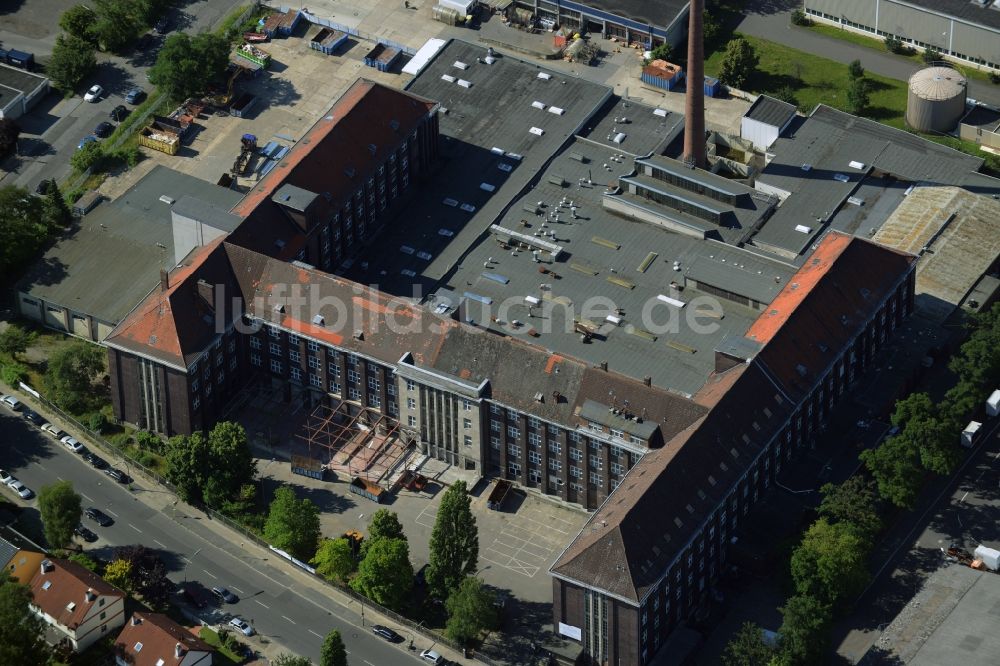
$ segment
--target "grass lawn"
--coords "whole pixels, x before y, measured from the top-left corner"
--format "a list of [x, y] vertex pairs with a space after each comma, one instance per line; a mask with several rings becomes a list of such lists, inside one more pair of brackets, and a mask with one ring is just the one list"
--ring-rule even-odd
[[213, 647], [217, 650], [217, 656], [212, 662], [218, 666], [233, 666], [242, 662], [242, 658], [223, 646], [218, 633], [214, 630], [204, 625], [200, 631], [199, 635], [202, 640]]
[[[825, 24], [814, 23], [808, 27], [796, 26], [833, 38], [838, 39], [888, 54], [882, 38], [871, 37]], [[952, 63], [969, 78], [990, 83], [989, 74], [972, 66], [962, 64]], [[912, 61], [915, 66], [923, 66], [922, 54], [916, 51], [909, 55], [899, 54], [891, 54], [898, 58]]]
[[[773, 94], [783, 88], [788, 87], [794, 90], [799, 109], [808, 114], [817, 104], [822, 103], [847, 111], [847, 90], [850, 80], [847, 66], [824, 58], [751, 36], [742, 36], [753, 45], [760, 59], [757, 71], [747, 86], [749, 92]], [[897, 80], [866, 74], [871, 84], [870, 101], [867, 117], [898, 127], [902, 126], [907, 97], [906, 84]], [[705, 71], [707, 75], [718, 76], [725, 50], [720, 48], [706, 60]]]

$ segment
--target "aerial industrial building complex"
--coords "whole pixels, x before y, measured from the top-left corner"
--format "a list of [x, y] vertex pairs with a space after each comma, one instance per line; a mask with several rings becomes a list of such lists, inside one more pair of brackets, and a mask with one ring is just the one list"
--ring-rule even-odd
[[[51, 256], [21, 288], [19, 307], [52, 325], [100, 340], [107, 348], [116, 418], [169, 436], [210, 428], [239, 390], [254, 378], [279, 388], [290, 401], [333, 413], [385, 446], [399, 446], [593, 511], [590, 520], [552, 565], [554, 627], [598, 663], [648, 665], [675, 626], [691, 614], [722, 571], [731, 537], [774, 476], [825, 420], [831, 408], [926, 293], [946, 315], [965, 302], [992, 264], [988, 246], [961, 275], [946, 275], [922, 256], [930, 244], [962, 241], [943, 209], [960, 200], [962, 229], [981, 229], [1000, 183], [978, 172], [983, 161], [821, 105], [805, 118], [767, 97], [750, 109], [742, 141], [762, 150], [763, 168], [749, 175], [710, 151], [698, 169], [681, 158], [685, 129], [699, 120], [619, 98], [608, 88], [508, 57], [490, 57], [479, 47], [451, 40], [403, 92], [360, 79], [303, 135], [283, 160], [237, 201], [230, 190], [183, 196], [141, 184], [127, 198], [161, 206], [151, 233], [163, 247], [126, 304], [101, 293], [59, 293]], [[67, 245], [87, 262], [107, 237], [124, 251], [136, 240], [114, 227], [128, 201], [92, 213]], [[328, 442], [317, 464], [326, 465], [339, 442]], [[907, 211], [920, 196], [938, 203]], [[75, 261], [64, 271], [96, 271]]]

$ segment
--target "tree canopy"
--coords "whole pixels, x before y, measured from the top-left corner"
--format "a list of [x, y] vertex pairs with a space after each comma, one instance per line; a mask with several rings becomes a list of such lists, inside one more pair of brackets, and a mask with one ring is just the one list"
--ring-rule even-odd
[[862, 536], [869, 542], [881, 528], [882, 520], [878, 511], [878, 497], [876, 485], [873, 481], [862, 476], [856, 475], [839, 484], [826, 484], [819, 489], [822, 498], [818, 511], [819, 515], [834, 523], [846, 523], [855, 527]]
[[223, 37], [210, 33], [201, 33], [192, 38], [182, 32], [168, 36], [158, 55], [157, 60], [149, 72], [150, 80], [176, 97], [183, 98], [203, 92], [209, 84], [223, 74], [229, 61], [229, 44]]
[[35, 257], [54, 231], [59, 228], [59, 221], [51, 216], [42, 199], [31, 195], [26, 189], [15, 186], [2, 186], [0, 190], [0, 278], [12, 279]]
[[141, 545], [130, 545], [121, 547], [115, 549], [115, 560], [128, 562], [130, 571], [130, 588], [142, 596], [146, 603], [157, 608], [164, 608], [168, 603], [172, 584], [167, 578], [167, 568], [162, 558], [156, 551]]
[[430, 542], [430, 559], [427, 571], [427, 581], [432, 592], [440, 598], [446, 599], [466, 577], [476, 573], [478, 566], [479, 544], [476, 520], [471, 511], [471, 501], [464, 482], [460, 481], [450, 487], [443, 495], [432, 532]]
[[221, 508], [227, 503], [240, 498], [242, 485], [252, 481], [256, 475], [256, 462], [251, 454], [245, 430], [240, 424], [231, 422], [220, 422], [207, 434], [195, 433], [190, 436], [178, 436], [168, 440], [165, 450], [167, 465], [167, 477], [177, 488], [183, 499], [195, 503], [204, 502], [208, 505]]
[[465, 644], [479, 636], [485, 628], [496, 626], [496, 612], [493, 593], [483, 585], [481, 580], [473, 576], [468, 576], [455, 588], [446, 601], [448, 616], [446, 627], [446, 635], [455, 642]]
[[44, 622], [30, 610], [29, 605], [33, 594], [27, 586], [6, 578], [0, 581], [0, 664], [43, 664], [48, 663], [50, 651], [43, 638]]
[[372, 541], [363, 560], [359, 564], [357, 575], [352, 579], [350, 584], [353, 589], [382, 605], [394, 609], [400, 608], [411, 590], [413, 583], [413, 570], [409, 558], [408, 543], [402, 539], [393, 539], [379, 538]]
[[50, 355], [43, 382], [48, 398], [64, 409], [74, 414], [80, 414], [88, 411], [100, 401], [94, 386], [95, 378], [105, 370], [106, 353], [100, 346], [84, 341], [78, 341], [58, 349]]
[[319, 666], [347, 666], [347, 654], [345, 646], [339, 630], [333, 628], [326, 636], [322, 645], [321, 649]]
[[271, 663], [275, 666], [312, 666], [311, 660], [306, 657], [299, 656], [288, 653], [280, 653]]
[[25, 352], [34, 341], [37, 336], [35, 332], [28, 330], [16, 323], [11, 322], [0, 335], [0, 353], [7, 355], [14, 359], [20, 354]]
[[762, 628], [754, 622], [748, 621], [743, 624], [739, 630], [728, 642], [721, 656], [721, 662], [723, 666], [768, 666], [775, 655], [776, 650], [765, 642]]
[[802, 542], [793, 553], [791, 560], [791, 572], [797, 594], [812, 596], [826, 604], [832, 605], [852, 599], [860, 593], [868, 582], [867, 557], [869, 546], [851, 525], [844, 523], [830, 523], [824, 518], [820, 518], [805, 532]]
[[357, 566], [350, 541], [345, 536], [337, 539], [326, 539], [322, 541], [315, 555], [309, 562], [316, 567], [317, 573], [328, 580], [346, 583], [351, 574]]
[[859, 456], [875, 480], [881, 497], [899, 507], [912, 508], [915, 504], [925, 473], [920, 464], [919, 453], [911, 448], [903, 438], [897, 436], [888, 438], [875, 448], [863, 451]]
[[80, 84], [93, 70], [96, 66], [96, 58], [93, 45], [85, 39], [74, 34], [60, 34], [56, 39], [50, 59], [46, 67], [46, 74], [57, 89], [67, 94], [74, 92]]
[[132, 41], [142, 25], [143, 18], [139, 4], [130, 0], [94, 0], [96, 20], [92, 28], [92, 33], [103, 50], [121, 54]]
[[299, 560], [307, 560], [315, 554], [320, 535], [320, 525], [319, 512], [314, 503], [307, 499], [298, 500], [293, 489], [284, 484], [276, 490], [265, 525], [264, 532], [265, 539], [273, 546], [287, 552]]
[[64, 548], [71, 543], [74, 530], [79, 523], [82, 515], [82, 497], [74, 491], [72, 484], [68, 481], [63, 480], [42, 487], [38, 493], [38, 504], [46, 539], [52, 548]]
[[79, 4], [71, 7], [63, 12], [59, 19], [59, 26], [65, 33], [79, 37], [91, 43], [96, 47], [96, 38], [94, 31], [97, 20], [97, 16], [91, 8], [84, 5]]
[[869, 87], [869, 83], [867, 79], [863, 77], [853, 78], [847, 90], [847, 110], [852, 114], [859, 115], [863, 114], [870, 102]]
[[133, 566], [131, 561], [124, 559], [115, 559], [108, 564], [104, 572], [103, 579], [108, 583], [122, 590], [127, 594], [131, 595], [135, 590]]
[[741, 89], [747, 84], [754, 72], [759, 62], [759, 57], [750, 42], [743, 38], [736, 38], [727, 44], [719, 75], [719, 80], [726, 85]]
[[823, 663], [829, 643], [829, 629], [832, 617], [830, 607], [812, 596], [802, 594], [788, 598], [784, 607], [778, 608], [784, 618], [780, 630], [780, 651], [783, 658], [782, 663], [794, 666]]
[[397, 514], [385, 508], [380, 508], [372, 514], [368, 529], [368, 538], [362, 544], [360, 554], [362, 558], [366, 554], [368, 545], [374, 540], [380, 538], [401, 539], [406, 540], [402, 525], [399, 520]]

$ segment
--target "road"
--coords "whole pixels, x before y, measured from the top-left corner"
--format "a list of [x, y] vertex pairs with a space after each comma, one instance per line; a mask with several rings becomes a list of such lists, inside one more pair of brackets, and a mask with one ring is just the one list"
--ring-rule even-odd
[[[360, 614], [331, 600], [321, 586], [289, 571], [286, 564], [256, 557], [240, 544], [227, 542], [202, 520], [168, 503], [174, 498], [161, 489], [138, 483], [132, 491], [89, 466], [84, 460], [32, 426], [5, 407], [0, 407], [0, 437], [5, 442], [0, 465], [36, 492], [44, 485], [66, 478], [83, 497], [84, 507], [96, 506], [114, 518], [114, 524], [104, 528], [85, 518], [83, 522], [100, 536], [86, 551], [107, 559], [114, 547], [139, 543], [160, 552], [175, 583], [196, 581], [207, 590], [216, 585], [224, 585], [240, 596], [239, 602], [205, 610], [221, 610], [248, 619], [261, 636], [298, 654], [317, 660], [324, 635], [333, 628], [340, 628], [353, 663], [380, 666], [390, 664], [419, 663], [416, 653], [407, 651], [406, 644], [392, 645], [370, 633], [371, 613], [363, 628]], [[258, 650], [263, 650], [259, 637], [247, 640]], [[426, 640], [418, 637], [415, 642], [420, 649], [428, 647]], [[25, 504], [37, 510], [37, 500], [31, 499]], [[397, 627], [399, 633], [409, 638], [409, 633]], [[111, 462], [124, 470], [120, 460]]]
[[[790, 24], [790, 14], [793, 9], [801, 7], [801, 2], [797, 0], [749, 0], [744, 11], [744, 16], [736, 28], [739, 32], [780, 43], [784, 45], [846, 64], [856, 59], [860, 59], [865, 69], [870, 72], [905, 82], [919, 66], [911, 60], [830, 37]], [[968, 80], [968, 97], [1000, 107], [1000, 86], [977, 80]]]

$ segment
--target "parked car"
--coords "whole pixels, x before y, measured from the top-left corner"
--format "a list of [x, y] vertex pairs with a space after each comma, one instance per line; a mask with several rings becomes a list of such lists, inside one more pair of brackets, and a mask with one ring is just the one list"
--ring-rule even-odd
[[112, 120], [116, 122], [121, 122], [128, 116], [130, 112], [128, 108], [124, 105], [118, 105], [111, 111], [109, 115]]
[[22, 403], [17, 399], [13, 396], [7, 395], [3, 395], [0, 401], [5, 405], [11, 409], [15, 411], [19, 411], [22, 407]]
[[382, 625], [374, 625], [372, 628], [373, 633], [385, 639], [390, 642], [396, 643], [404, 641], [403, 636], [391, 629]]
[[125, 101], [130, 104], [136, 104], [140, 102], [145, 96], [145, 91], [140, 88], [136, 87], [128, 91], [125, 96]]
[[128, 475], [121, 471], [115, 468], [110, 468], [105, 470], [106, 474], [117, 482], [125, 484], [129, 483], [133, 480]]
[[94, 84], [85, 94], [84, 97], [84, 101], [94, 103], [100, 100], [104, 93], [104, 89], [99, 85]]
[[436, 665], [443, 664], [444, 658], [440, 654], [433, 650], [428, 649], [423, 651], [419, 654], [421, 658], [426, 661]]
[[34, 192], [35, 194], [41, 196], [47, 195], [52, 183], [52, 179], [44, 179], [35, 186]]
[[39, 427], [45, 423], [45, 420], [38, 414], [32, 410], [26, 408], [22, 413], [23, 418], [35, 425]]
[[207, 603], [200, 593], [198, 593], [196, 589], [190, 586], [187, 586], [180, 588], [179, 593], [186, 602], [199, 609], [203, 609], [207, 607]]
[[98, 141], [97, 137], [93, 135], [87, 135], [78, 143], [77, 150], [81, 150], [89, 143], [94, 143]]
[[253, 636], [255, 632], [249, 622], [239, 617], [233, 617], [228, 624], [238, 630], [246, 636]]
[[44, 423], [41, 427], [42, 431], [47, 434], [58, 440], [60, 440], [66, 434], [62, 431], [56, 426], [50, 423]]
[[237, 603], [240, 600], [237, 596], [226, 588], [221, 586], [212, 587], [212, 593], [226, 603], [233, 604]]
[[84, 513], [86, 517], [98, 523], [100, 526], [105, 527], [112, 525], [114, 521], [111, 517], [95, 507], [88, 507]]
[[65, 435], [60, 440], [67, 448], [75, 453], [82, 454], [86, 451], [85, 447], [77, 440], [71, 436]]
[[0, 483], [6, 485], [12, 480], [15, 478], [8, 472], [6, 470], [0, 469]]
[[100, 470], [106, 469], [108, 467], [108, 463], [102, 458], [91, 452], [89, 452], [84, 455], [84, 459], [93, 467]]
[[97, 125], [93, 131], [93, 135], [99, 138], [106, 138], [111, 135], [114, 130], [114, 125], [107, 121], [103, 121]]
[[34, 493], [21, 482], [15, 479], [8, 483], [8, 487], [20, 497], [26, 500], [33, 497]]
[[96, 534], [82, 524], [79, 524], [74, 530], [74, 534], [89, 543], [95, 542], [98, 538]]

